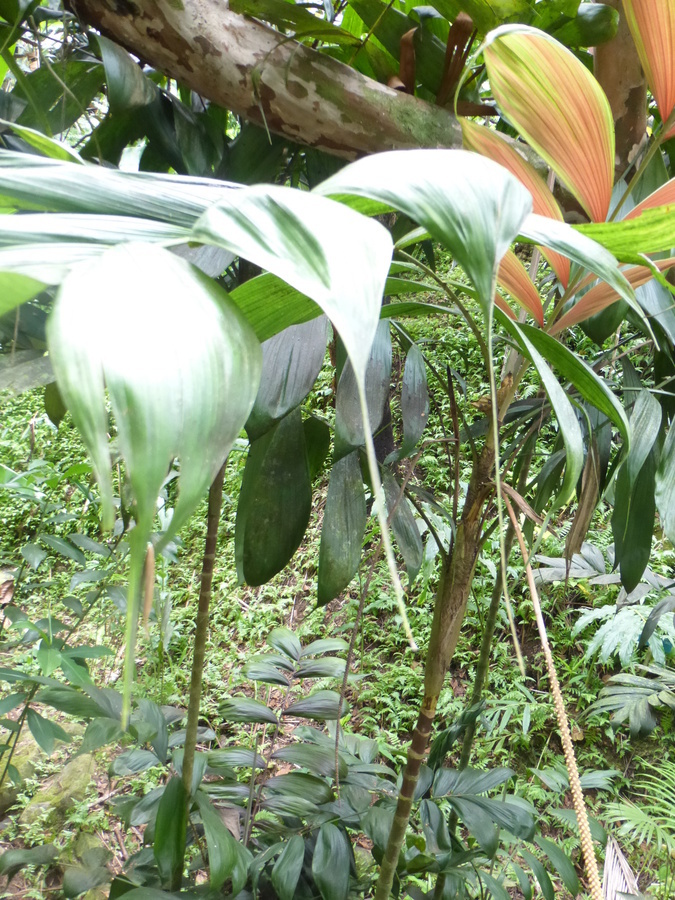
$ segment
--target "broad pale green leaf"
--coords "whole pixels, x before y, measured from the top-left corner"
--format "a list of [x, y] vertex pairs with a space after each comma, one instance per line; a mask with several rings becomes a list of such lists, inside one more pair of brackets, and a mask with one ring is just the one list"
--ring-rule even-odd
[[350, 862], [351, 848], [348, 840], [343, 831], [331, 823], [325, 823], [320, 828], [315, 847], [312, 863], [312, 874], [321, 894], [323, 900], [347, 900], [349, 892]]
[[247, 698], [237, 697], [226, 700], [222, 703], [220, 707], [221, 714], [226, 721], [252, 723], [264, 723], [277, 724], [278, 720], [276, 716], [272, 710], [261, 702]]
[[[0, 315], [7, 313], [29, 300], [37, 296], [46, 287], [45, 283], [27, 275], [15, 272], [0, 271]], [[0, 215], [0, 223], [7, 217]], [[3, 263], [0, 257], [0, 266]]]
[[619, 260], [626, 263], [644, 264], [643, 254], [648, 254], [669, 251], [675, 246], [675, 205], [645, 209], [639, 216], [616, 221], [575, 225], [575, 229], [603, 246]]
[[[125, 216], [67, 213], [35, 213], [26, 215], [8, 215], [0, 217], [0, 247], [6, 248], [12, 245], [29, 243], [34, 244], [44, 243], [87, 242], [108, 245], [137, 240], [179, 244], [187, 239], [189, 233], [188, 229], [176, 225], [133, 216]], [[6, 252], [0, 258], [0, 263], [9, 256]]]
[[519, 236], [524, 239], [553, 249], [594, 273], [609, 284], [642, 318], [642, 314], [635, 298], [634, 293], [629, 283], [620, 271], [615, 257], [599, 244], [578, 232], [568, 224], [531, 213], [525, 220], [520, 230]]
[[302, 868], [304, 859], [304, 840], [301, 835], [295, 834], [290, 837], [272, 869], [271, 878], [274, 888], [281, 900], [294, 900], [295, 892]]
[[187, 804], [188, 800], [181, 778], [174, 776], [168, 781], [159, 803], [155, 825], [153, 848], [155, 860], [163, 886], [172, 890], [180, 888], [183, 870], [187, 825]]
[[347, 587], [358, 569], [367, 519], [365, 495], [358, 451], [354, 451], [334, 464], [331, 471], [321, 533], [317, 596], [319, 605], [325, 605]]
[[8, 151], [0, 153], [0, 207], [63, 212], [126, 215], [157, 220], [189, 228], [210, 204], [227, 194], [239, 191], [240, 186], [212, 179], [204, 179], [143, 173], [128, 173], [101, 166], [76, 164]]
[[656, 505], [658, 509], [663, 529], [671, 542], [675, 544], [675, 428], [671, 425], [663, 447], [656, 475], [655, 490]]
[[639, 391], [631, 413], [630, 422], [633, 439], [630, 452], [625, 464], [627, 471], [629, 487], [633, 489], [638, 475], [642, 468], [658, 437], [661, 425], [662, 413], [660, 404], [647, 389]]
[[81, 691], [66, 685], [58, 684], [58, 686], [48, 687], [40, 691], [36, 698], [38, 702], [52, 707], [75, 717], [84, 719], [97, 718], [108, 715], [108, 710], [105, 709], [89, 696]]
[[[193, 237], [202, 242], [223, 246], [272, 272], [316, 302], [329, 317], [340, 334], [357, 374], [363, 377], [378, 321], [382, 295], [391, 259], [392, 245], [388, 232], [380, 225], [342, 206], [305, 192], [272, 186], [245, 188], [209, 208], [193, 228]], [[345, 266], [346, 255], [350, 262]]]
[[304, 535], [311, 512], [311, 486], [304, 430], [300, 410], [296, 408], [250, 444], [237, 510], [235, 537], [235, 556], [239, 578], [250, 585], [264, 584], [287, 564], [297, 549]]
[[56, 740], [68, 743], [71, 739], [70, 735], [59, 725], [55, 722], [46, 719], [35, 711], [32, 707], [27, 710], [26, 721], [28, 726], [34, 739], [44, 752], [50, 755], [53, 751]]
[[518, 233], [532, 206], [531, 194], [515, 177], [493, 161], [463, 150], [411, 150], [370, 155], [348, 166], [314, 189], [324, 195], [352, 194], [379, 200], [405, 213], [449, 249], [456, 261], [462, 265], [476, 288], [485, 313], [489, 315], [493, 299], [496, 270], [501, 259]]
[[[47, 329], [50, 354], [60, 390], [89, 451], [101, 487], [104, 522], [110, 527], [114, 519], [105, 383], [117, 425], [119, 445], [136, 505], [136, 526], [130, 536], [131, 546], [124, 687], [126, 715], [129, 711], [142, 570], [156, 508], [156, 502], [172, 458], [179, 457], [181, 469], [179, 494], [171, 524], [162, 540], [165, 544], [188, 518], [208, 488], [249, 415], [257, 391], [261, 365], [260, 346], [246, 321], [220, 288], [200, 272], [167, 251], [153, 245], [129, 243], [107, 251], [93, 264], [76, 268], [62, 283]], [[92, 284], [96, 284], [96, 303], [92, 302]]]
[[52, 159], [82, 164], [83, 160], [73, 149], [66, 144], [59, 142], [37, 130], [20, 125], [15, 122], [7, 122], [0, 119], [1, 123], [8, 126], [30, 146], [44, 156]]
[[534, 365], [551, 402], [558, 422], [565, 446], [566, 454], [565, 474], [560, 491], [555, 501], [556, 505], [564, 505], [571, 499], [582, 471], [584, 462], [584, 449], [582, 433], [575, 411], [569, 399], [551, 371], [545, 359], [539, 352], [526, 334], [516, 323], [501, 314], [500, 319], [501, 323], [516, 338], [524, 355], [531, 360]]
[[252, 440], [258, 437], [302, 402], [313, 386], [321, 368], [326, 354], [327, 330], [327, 318], [321, 317], [308, 322], [285, 329], [262, 345], [263, 361], [260, 385], [253, 408], [246, 425], [247, 433]]
[[[266, 341], [290, 326], [310, 321], [321, 314], [321, 309], [314, 301], [276, 276], [270, 273], [264, 273], [244, 283], [233, 290], [230, 296], [246, 317], [261, 342]], [[2, 256], [0, 252], [0, 266], [2, 261]]]
[[210, 885], [213, 890], [219, 890], [233, 871], [237, 861], [236, 844], [235, 839], [224, 824], [220, 816], [207, 796], [201, 791], [197, 791], [195, 797], [204, 829], [207, 844], [209, 865]]

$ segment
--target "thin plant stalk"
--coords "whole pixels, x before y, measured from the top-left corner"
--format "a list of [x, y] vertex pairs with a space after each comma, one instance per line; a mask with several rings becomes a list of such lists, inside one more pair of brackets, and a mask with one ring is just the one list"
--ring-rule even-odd
[[200, 708], [206, 641], [208, 632], [209, 614], [219, 524], [222, 505], [223, 484], [226, 464], [222, 465], [209, 490], [206, 539], [202, 563], [201, 580], [195, 631], [192, 667], [182, 771], [182, 778], [186, 796], [190, 799], [192, 792], [192, 784]]
[[570, 730], [562, 693], [556, 671], [541, 608], [527, 549], [519, 523], [509, 500], [504, 496], [504, 504], [513, 525], [525, 566], [528, 585], [534, 609], [540, 640], [546, 663], [559, 729], [580, 836], [582, 852], [592, 900], [603, 900], [603, 894], [587, 816]]

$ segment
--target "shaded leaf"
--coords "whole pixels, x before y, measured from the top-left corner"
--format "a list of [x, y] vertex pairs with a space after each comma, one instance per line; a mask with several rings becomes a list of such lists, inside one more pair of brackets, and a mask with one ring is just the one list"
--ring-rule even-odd
[[37, 713], [34, 709], [29, 707], [27, 711], [26, 722], [33, 737], [42, 750], [49, 755], [53, 752], [55, 741], [57, 740], [68, 743], [71, 739], [70, 735], [59, 725], [55, 722], [46, 719]]
[[5, 875], [9, 882], [19, 870], [27, 866], [40, 866], [49, 865], [58, 857], [58, 849], [52, 844], [46, 844], [23, 850], [13, 849], [5, 851], [0, 857], [0, 874]]
[[180, 888], [183, 870], [187, 823], [187, 796], [180, 777], [174, 775], [166, 785], [158, 806], [154, 833], [153, 852], [158, 871], [163, 885], [171, 890]]
[[279, 627], [274, 629], [268, 636], [267, 643], [275, 649], [286, 656], [290, 659], [297, 661], [300, 657], [302, 649], [299, 641], [296, 635], [291, 629], [284, 627]]
[[323, 900], [347, 900], [349, 892], [350, 858], [350, 845], [343, 831], [331, 823], [326, 823], [321, 826], [317, 839], [312, 862], [312, 874], [321, 894]]
[[[306, 768], [318, 775], [326, 777], [335, 776], [335, 755], [334, 750], [324, 747], [305, 745], [291, 745], [275, 751], [272, 758], [286, 761], [302, 768]], [[344, 760], [340, 755], [339, 760], [339, 778], [346, 777], [348, 769]]]
[[223, 822], [219, 814], [207, 796], [202, 791], [197, 791], [195, 797], [204, 829], [207, 844], [209, 865], [210, 885], [213, 890], [219, 890], [233, 871], [237, 862], [236, 841]]
[[[314, 693], [293, 703], [284, 711], [283, 715], [323, 721], [339, 718], [338, 712], [340, 696], [336, 691], [323, 690]], [[344, 708], [340, 713], [344, 712]]]
[[296, 834], [291, 836], [286, 843], [271, 872], [271, 880], [275, 890], [281, 900], [294, 900], [297, 884], [302, 870], [305, 849], [304, 840], [301, 835]]
[[226, 721], [251, 723], [253, 722], [277, 724], [277, 717], [271, 709], [262, 703], [252, 699], [238, 697], [226, 700], [220, 706], [220, 713]]

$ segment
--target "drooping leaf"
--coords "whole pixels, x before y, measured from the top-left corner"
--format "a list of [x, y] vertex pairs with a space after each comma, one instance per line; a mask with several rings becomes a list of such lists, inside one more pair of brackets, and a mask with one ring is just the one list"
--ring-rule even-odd
[[564, 505], [572, 496], [583, 467], [584, 458], [583, 447], [583, 438], [576, 414], [566, 394], [553, 375], [545, 359], [535, 347], [527, 334], [516, 324], [502, 315], [501, 319], [502, 325], [512, 333], [520, 345], [523, 353], [532, 361], [547, 393], [556, 414], [565, 446], [566, 454], [565, 476], [558, 495], [555, 501], [556, 505]]
[[650, 88], [656, 101], [663, 121], [667, 120], [675, 106], [675, 9], [669, 0], [623, 0], [623, 10]]
[[389, 464], [410, 455], [420, 439], [428, 422], [429, 398], [426, 374], [426, 367], [423, 355], [419, 348], [416, 344], [411, 344], [406, 356], [401, 389], [401, 412], [404, 435], [401, 448], [388, 456], [385, 462]]
[[528, 850], [521, 849], [520, 854], [527, 863], [535, 876], [545, 900], [555, 900], [555, 894], [553, 886], [546, 870], [541, 862], [532, 854]]
[[593, 221], [604, 222], [609, 208], [614, 178], [614, 125], [609, 102], [595, 78], [573, 53], [543, 32], [522, 25], [506, 25], [493, 31], [486, 40], [483, 52], [492, 91], [503, 112], [520, 133], [551, 167], [578, 200]]
[[484, 311], [489, 314], [493, 296], [495, 271], [499, 262], [516, 236], [532, 205], [531, 194], [515, 178], [494, 162], [466, 151], [411, 150], [405, 152], [374, 154], [346, 167], [315, 189], [325, 195], [353, 195], [375, 199], [401, 211], [426, 228], [431, 235], [446, 246], [468, 274], [477, 290]]
[[652, 527], [646, 527], [646, 523], [653, 523], [655, 514], [655, 459], [653, 450], [648, 455], [631, 487], [627, 464], [623, 465], [617, 477], [615, 492], [615, 504], [612, 519], [612, 530], [614, 539], [616, 560], [620, 567], [621, 581], [627, 593], [631, 592], [638, 584], [649, 561], [653, 531]]
[[321, 894], [323, 900], [347, 900], [349, 892], [350, 860], [350, 847], [349, 842], [343, 831], [331, 823], [326, 823], [321, 826], [317, 839], [312, 862], [312, 874]]
[[273, 684], [278, 684], [288, 688], [290, 683], [289, 678], [275, 665], [262, 658], [249, 660], [242, 669], [242, 672], [247, 679], [264, 683]]
[[655, 500], [663, 529], [671, 542], [675, 544], [675, 429], [671, 423], [661, 454], [655, 480]]
[[57, 858], [59, 851], [53, 844], [46, 844], [27, 849], [11, 849], [4, 852], [0, 857], [0, 874], [6, 876], [9, 882], [19, 870], [27, 866], [40, 866], [49, 865]]
[[172, 891], [180, 888], [183, 870], [187, 824], [187, 798], [181, 777], [174, 776], [168, 781], [159, 803], [155, 824], [153, 851], [155, 860], [163, 885]]
[[318, 658], [302, 659], [299, 663], [295, 673], [295, 678], [340, 678], [344, 674], [345, 664], [345, 660], [339, 658], [326, 656], [328, 657]]
[[[524, 159], [519, 152], [505, 141], [498, 133], [487, 127], [479, 125], [466, 118], [461, 118], [461, 123], [464, 146], [493, 160], [508, 169], [531, 192], [533, 203], [533, 212], [539, 215], [563, 221], [563, 216], [559, 205], [544, 180], [529, 162]], [[569, 261], [566, 257], [545, 248], [544, 254], [561, 281], [563, 287], [567, 287], [570, 270]]]
[[27, 709], [26, 722], [33, 737], [42, 750], [50, 756], [53, 751], [56, 740], [68, 743], [71, 739], [70, 735], [57, 723], [44, 718], [31, 707]]
[[[130, 536], [131, 550], [127, 619], [124, 693], [126, 715], [129, 711], [142, 571], [158, 497], [172, 459], [177, 456], [181, 464], [180, 489], [172, 520], [159, 545], [168, 541], [188, 518], [213, 480], [250, 412], [257, 390], [260, 371], [260, 347], [245, 320], [217, 284], [164, 249], [145, 244], [128, 243], [105, 252], [92, 267], [84, 266], [72, 271], [62, 285], [47, 328], [52, 363], [63, 396], [89, 450], [101, 488], [104, 523], [110, 528], [114, 519], [105, 384], [116, 419], [118, 439], [136, 506], [136, 526]], [[91, 279], [99, 286], [96, 305], [91, 303]]]
[[414, 581], [418, 574], [422, 564], [424, 550], [420, 534], [410, 502], [402, 493], [401, 488], [396, 479], [389, 471], [384, 469], [382, 477], [387, 504], [388, 513], [391, 518], [391, 526], [400, 552], [403, 558], [410, 583]]
[[210, 883], [211, 888], [216, 891], [222, 888], [225, 881], [231, 874], [237, 862], [236, 841], [224, 823], [208, 797], [201, 791], [197, 791], [195, 797], [204, 829], [208, 852]]
[[357, 570], [360, 559], [367, 518], [365, 497], [358, 451], [354, 451], [336, 462], [331, 471], [322, 527], [319, 557], [318, 590], [318, 605], [325, 605], [347, 587]]
[[615, 221], [583, 224], [573, 226], [576, 230], [598, 242], [613, 254], [619, 261], [639, 264], [643, 258], [643, 254], [669, 252], [675, 244], [675, 229], [673, 222], [675, 211], [675, 204], [644, 209], [639, 215]]
[[560, 876], [565, 886], [572, 896], [577, 896], [579, 891], [579, 881], [573, 864], [566, 854], [555, 843], [540, 836], [536, 836], [535, 841], [540, 848], [547, 856]]
[[[380, 321], [369, 356], [365, 378], [365, 389], [369, 415], [369, 427], [372, 434], [381, 423], [389, 391], [391, 376], [392, 353], [389, 321]], [[342, 371], [337, 392], [335, 430], [335, 458], [338, 459], [355, 448], [365, 444], [358, 385], [355, 373], [348, 361]]]
[[[313, 746], [306, 744], [288, 745], [275, 751], [272, 758], [281, 760], [291, 763], [323, 777], [330, 777], [335, 775], [335, 750], [328, 747]], [[338, 771], [340, 779], [346, 777], [348, 769], [344, 759], [339, 755], [338, 760]]]
[[83, 753], [90, 753], [112, 742], [120, 739], [123, 733], [119, 721], [115, 719], [105, 718], [97, 718], [89, 722], [84, 734], [80, 751]]
[[311, 486], [304, 430], [300, 410], [296, 408], [250, 444], [237, 510], [235, 537], [235, 555], [239, 579], [251, 585], [264, 584], [287, 564], [302, 540], [311, 512]]
[[112, 115], [119, 115], [130, 110], [141, 108], [150, 104], [158, 95], [158, 88], [143, 72], [141, 67], [131, 57], [128, 52], [100, 34], [97, 38], [106, 75], [107, 96]]
[[544, 323], [544, 314], [541, 299], [525, 267], [513, 251], [509, 250], [502, 259], [498, 273], [498, 282], [522, 308], [529, 312], [543, 329]]
[[246, 426], [250, 438], [254, 439], [300, 404], [312, 387], [324, 361], [327, 336], [327, 321], [324, 316], [308, 322], [285, 329], [262, 345], [263, 363], [259, 390]]
[[125, 751], [116, 758], [112, 763], [110, 767], [111, 774], [121, 776], [136, 774], [155, 766], [161, 764], [157, 756], [151, 751], [138, 748]]

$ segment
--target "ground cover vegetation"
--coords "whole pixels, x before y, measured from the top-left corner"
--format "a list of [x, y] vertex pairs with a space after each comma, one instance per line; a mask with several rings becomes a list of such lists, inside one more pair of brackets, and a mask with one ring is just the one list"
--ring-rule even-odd
[[[423, 897], [672, 895], [672, 774], [666, 762], [675, 692], [671, 666], [674, 638], [675, 439], [673, 430], [672, 174], [675, 18], [668, 2], [461, 2], [424, 7], [367, 0], [317, 7], [285, 2], [89, 4], [0, 2], [3, 77], [0, 165], [0, 385], [2, 389], [0, 496], [3, 620], [2, 776], [7, 848], [0, 861], [8, 892], [40, 896]], [[630, 842], [635, 879], [620, 854]]]

